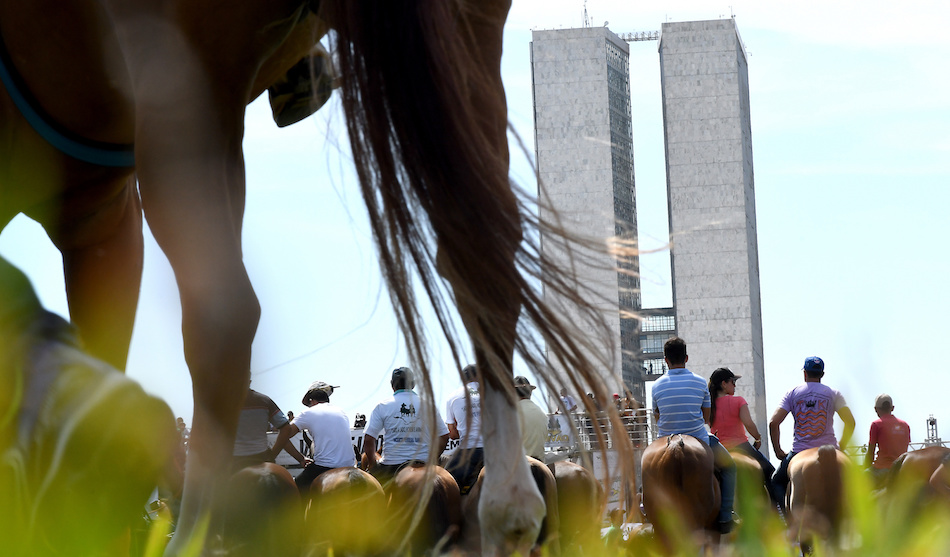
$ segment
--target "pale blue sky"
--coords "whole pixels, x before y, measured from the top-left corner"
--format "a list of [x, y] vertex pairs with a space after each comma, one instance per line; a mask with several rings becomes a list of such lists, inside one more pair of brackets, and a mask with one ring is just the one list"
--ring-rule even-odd
[[[783, 392], [800, 382], [803, 358], [817, 354], [826, 360], [826, 382], [842, 391], [857, 418], [857, 441], [865, 443], [875, 395], [886, 391], [894, 397], [897, 415], [909, 421], [915, 442], [924, 438], [926, 416], [934, 414], [950, 438], [949, 385], [940, 348], [950, 332], [950, 305], [943, 286], [950, 273], [946, 208], [950, 206], [950, 41], [944, 33], [950, 14], [942, 2], [783, 2], [737, 2], [716, 7], [707, 2], [626, 3], [591, 0], [586, 5], [592, 21], [618, 32], [658, 30], [662, 22], [714, 19], [734, 13], [749, 55], [749, 66], [767, 397], [770, 414]], [[388, 391], [388, 371], [406, 362], [387, 297], [381, 293], [379, 273], [362, 203], [344, 155], [341, 114], [333, 102], [316, 117], [284, 130], [273, 126], [266, 103], [257, 102], [249, 108], [246, 139], [248, 198], [244, 240], [246, 263], [264, 309], [252, 363], [254, 387], [272, 396], [284, 410], [299, 410], [302, 391], [316, 378], [343, 386], [332, 399], [350, 414], [367, 413]], [[634, 144], [640, 235], [644, 246], [661, 252], [642, 259], [644, 302], [650, 307], [670, 304], [663, 153], [657, 43], [631, 44]], [[149, 237], [140, 306], [128, 371], [190, 422], [190, 386], [181, 351], [179, 303], [170, 268]], [[512, 122], [530, 148], [533, 135], [528, 45], [531, 30], [581, 26], [584, 2], [515, 0], [506, 34], [504, 69]], [[20, 217], [0, 235], [0, 253], [29, 273], [48, 308], [66, 315], [60, 258], [36, 224]], [[435, 382], [439, 407], [458, 383], [451, 369]], [[531, 188], [530, 165], [515, 155], [514, 174]], [[436, 344], [431, 358], [446, 368], [449, 356]], [[706, 374], [718, 363], [690, 362]]]

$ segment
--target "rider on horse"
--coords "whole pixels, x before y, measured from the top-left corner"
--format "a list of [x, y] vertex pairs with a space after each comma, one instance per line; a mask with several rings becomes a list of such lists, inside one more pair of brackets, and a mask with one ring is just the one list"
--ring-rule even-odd
[[[846, 445], [855, 428], [854, 418], [841, 393], [822, 384], [821, 380], [824, 374], [824, 363], [820, 357], [807, 357], [803, 367], [804, 383], [787, 392], [782, 398], [780, 406], [774, 413], [768, 425], [775, 455], [783, 461], [773, 477], [773, 488], [778, 496], [783, 511], [786, 511], [785, 491], [789, 482], [788, 467], [791, 460], [795, 455], [805, 449], [831, 445], [838, 448], [833, 426], [833, 413], [837, 412], [844, 423], [841, 446]], [[795, 424], [792, 451], [786, 454], [781, 447], [779, 427], [789, 413], [793, 413]]]
[[[392, 372], [391, 385], [394, 391], [393, 396], [378, 403], [372, 412], [364, 432], [363, 450], [367, 471], [383, 484], [393, 479], [400, 469], [413, 462], [426, 460], [430, 451], [431, 428], [425, 412], [420, 411], [424, 406], [419, 396], [412, 390], [415, 384], [412, 370], [406, 367], [399, 367]], [[436, 456], [441, 455], [445, 448], [450, 433], [434, 407], [437, 440]], [[378, 455], [376, 451], [377, 439], [384, 431], [386, 435], [382, 461], [378, 462]]]
[[704, 424], [709, 423], [711, 402], [709, 391], [704, 379], [685, 368], [688, 358], [685, 340], [674, 336], [664, 344], [664, 355], [669, 371], [655, 382], [652, 391], [655, 418], [659, 436], [679, 434], [690, 435], [702, 441], [712, 448], [719, 476], [721, 499], [718, 521], [720, 534], [731, 532], [733, 525], [733, 508], [736, 480], [736, 468], [732, 457], [715, 436], [708, 434]]
[[342, 409], [330, 403], [329, 398], [335, 387], [319, 380], [311, 384], [301, 403], [308, 407], [298, 415], [289, 426], [291, 436], [302, 430], [310, 431], [312, 461], [308, 462], [305, 469], [295, 478], [295, 482], [301, 493], [308, 493], [312, 483], [316, 477], [332, 469], [344, 467], [354, 467], [355, 457], [352, 447], [348, 417]]
[[445, 468], [457, 481], [463, 495], [469, 492], [477, 479], [484, 462], [484, 445], [481, 430], [481, 418], [480, 391], [475, 365], [468, 365], [463, 368], [462, 377], [465, 385], [453, 393], [446, 405], [446, 421], [451, 439], [460, 439], [459, 448], [451, 456]]

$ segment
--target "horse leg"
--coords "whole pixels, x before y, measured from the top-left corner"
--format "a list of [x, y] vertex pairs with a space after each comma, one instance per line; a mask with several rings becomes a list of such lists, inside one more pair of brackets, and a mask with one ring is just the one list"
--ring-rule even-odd
[[517, 323], [522, 302], [515, 257], [521, 238], [520, 217], [516, 198], [508, 186], [507, 112], [500, 70], [503, 28], [511, 4], [510, 0], [489, 2], [463, 2], [468, 28], [462, 31], [470, 42], [469, 51], [476, 54], [492, 93], [484, 97], [474, 96], [468, 100], [483, 117], [479, 121], [484, 135], [490, 138], [499, 173], [504, 173], [493, 192], [501, 218], [495, 219], [491, 233], [500, 238], [477, 261], [459, 262], [440, 257], [440, 270], [453, 284], [460, 316], [475, 345], [480, 379], [482, 432], [485, 446], [484, 482], [478, 510], [483, 554], [509, 555], [518, 550], [523, 555], [529, 554], [538, 534], [545, 511], [545, 503], [534, 481], [524, 455], [515, 397], [512, 386], [512, 366]]
[[[252, 75], [208, 75], [208, 67], [197, 64], [186, 40], [149, 17], [128, 22], [128, 26], [117, 23], [136, 88], [136, 160], [144, 212], [154, 236], [174, 270], [181, 301], [185, 359], [191, 374], [195, 405], [180, 517], [167, 555], [180, 552], [194, 532], [199, 519], [209, 516], [216, 500], [224, 493], [227, 476], [221, 472], [230, 460], [238, 418], [248, 385], [251, 346], [261, 311], [243, 263], [240, 234], [244, 202], [243, 156], [241, 151], [244, 111]], [[246, 35], [224, 45], [236, 60], [255, 59], [255, 53], [246, 53]], [[238, 68], [224, 67], [223, 73]]]
[[478, 511], [481, 528], [483, 554], [509, 555], [517, 551], [524, 555], [528, 555], [538, 535], [545, 512], [545, 503], [532, 477], [527, 461], [524, 456], [517, 413], [509, 394], [490, 384], [482, 386], [481, 404], [483, 436], [485, 443], [485, 473], [483, 490]]
[[77, 222], [59, 223], [55, 226], [44, 225], [63, 257], [66, 288], [71, 320], [78, 329], [86, 351], [119, 370], [125, 370], [137, 306], [142, 274], [143, 246], [141, 205], [135, 185], [135, 176], [130, 174], [116, 196], [92, 215], [83, 215]]

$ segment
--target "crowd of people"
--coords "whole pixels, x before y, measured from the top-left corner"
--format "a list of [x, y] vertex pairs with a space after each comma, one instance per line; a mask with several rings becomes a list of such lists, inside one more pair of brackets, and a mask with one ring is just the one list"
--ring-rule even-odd
[[[344, 410], [329, 401], [336, 387], [320, 380], [311, 384], [301, 401], [306, 408], [295, 417], [292, 412], [284, 413], [270, 397], [249, 387], [240, 415], [229, 472], [266, 462], [274, 462], [281, 451], [286, 451], [302, 468], [295, 481], [301, 493], [305, 493], [317, 477], [334, 468], [360, 466], [383, 484], [389, 481], [404, 467], [428, 460], [432, 448], [436, 459], [440, 458], [451, 440], [458, 440], [458, 447], [442, 464], [457, 482], [463, 494], [468, 492], [476, 481], [484, 461], [481, 427], [479, 382], [475, 365], [462, 368], [463, 385], [450, 396], [445, 406], [445, 420], [437, 407], [428, 415], [424, 402], [416, 392], [414, 372], [406, 366], [391, 371], [390, 383], [394, 394], [376, 404], [365, 423], [360, 453], [354, 453], [349, 418]], [[524, 440], [525, 454], [543, 460], [544, 444], [548, 434], [547, 413], [530, 399], [535, 388], [525, 376], [514, 377], [513, 385], [520, 398], [518, 406]], [[310, 452], [307, 457], [289, 440], [300, 432]], [[181, 417], [177, 419], [182, 448], [187, 445], [189, 431]], [[267, 433], [277, 431], [277, 437], [273, 444], [269, 443]], [[380, 440], [383, 436], [386, 441], [380, 452]]]
[[[440, 460], [465, 494], [473, 487], [484, 462], [479, 389], [476, 366], [468, 365], [461, 372], [463, 385], [448, 398], [443, 411], [425, 403], [415, 389], [415, 373], [406, 366], [391, 371], [390, 384], [394, 393], [376, 405], [365, 422], [360, 452], [354, 452], [349, 419], [344, 410], [329, 401], [336, 387], [320, 380], [312, 383], [300, 402], [307, 408], [295, 417], [292, 412], [285, 415], [270, 397], [249, 388], [240, 419], [229, 471], [264, 462], [272, 462], [284, 450], [304, 468], [294, 479], [303, 494], [318, 476], [334, 468], [359, 466], [385, 485], [404, 467], [426, 461], [431, 455]], [[774, 455], [781, 461], [777, 469], [761, 451], [762, 434], [753, 421], [747, 400], [735, 393], [740, 377], [724, 366], [715, 370], [707, 381], [687, 368], [689, 358], [684, 339], [672, 338], [664, 345], [664, 357], [670, 370], [655, 382], [652, 389], [653, 411], [658, 435], [688, 434], [707, 444], [713, 452], [722, 497], [718, 520], [721, 533], [729, 532], [736, 522], [734, 506], [736, 470], [731, 453], [745, 454], [759, 462], [764, 483], [775, 507], [785, 512], [785, 493], [789, 482], [788, 465], [795, 455], [806, 449], [823, 445], [846, 446], [855, 429], [855, 420], [842, 394], [823, 383], [824, 363], [820, 357], [808, 357], [802, 367], [804, 382], [784, 394], [768, 425]], [[871, 425], [865, 465], [878, 488], [895, 460], [908, 449], [911, 428], [894, 415], [893, 399], [882, 393], [873, 404], [878, 417]], [[535, 388], [525, 376], [514, 377], [525, 454], [543, 461], [549, 421], [548, 413], [530, 399]], [[791, 451], [783, 450], [779, 427], [790, 414], [794, 422]], [[642, 406], [628, 392], [626, 397], [615, 393], [613, 402], [621, 412]], [[584, 411], [565, 389], [561, 389], [559, 411]], [[289, 439], [301, 431], [310, 452], [305, 457]], [[845, 423], [840, 445], [833, 429], [834, 413]], [[458, 440], [458, 446], [448, 458], [442, 457], [450, 440]], [[180, 417], [177, 425], [184, 445], [189, 431]], [[276, 443], [268, 445], [267, 431], [277, 431]], [[380, 451], [382, 436], [386, 442]]]

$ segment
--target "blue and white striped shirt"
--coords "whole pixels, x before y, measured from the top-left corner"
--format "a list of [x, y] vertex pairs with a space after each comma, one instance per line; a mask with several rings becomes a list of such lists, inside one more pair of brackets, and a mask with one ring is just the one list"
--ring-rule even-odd
[[691, 435], [709, 444], [708, 434], [701, 409], [711, 407], [711, 400], [706, 381], [701, 377], [684, 368], [669, 369], [667, 374], [656, 380], [652, 388], [653, 410], [659, 410], [660, 417], [657, 426], [659, 435], [686, 434]]

